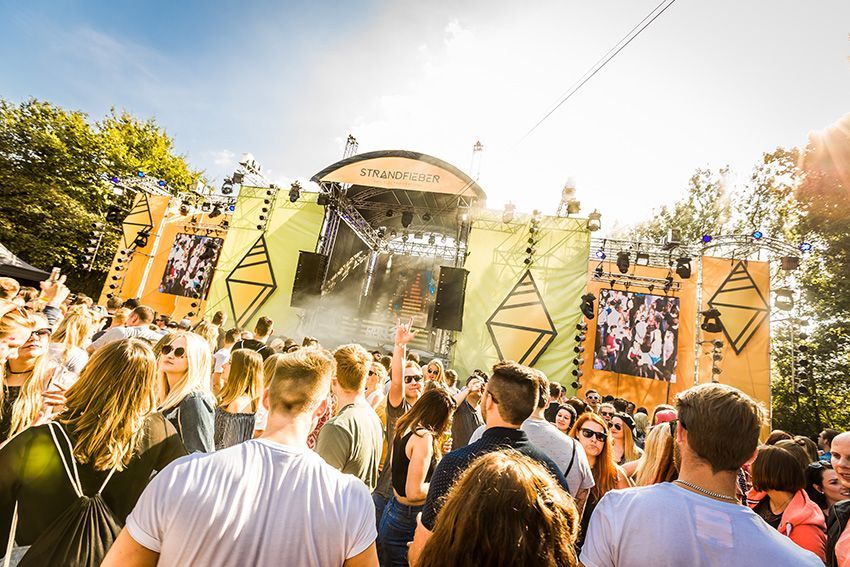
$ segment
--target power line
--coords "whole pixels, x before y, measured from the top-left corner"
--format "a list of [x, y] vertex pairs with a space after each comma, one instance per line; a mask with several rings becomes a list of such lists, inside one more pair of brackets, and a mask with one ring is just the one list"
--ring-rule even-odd
[[561, 106], [568, 100], [586, 83], [596, 74], [614, 57], [634, 40], [643, 31], [672, 5], [677, 0], [662, 0], [655, 8], [636, 25], [613, 47], [595, 63], [585, 73], [567, 92], [556, 105], [539, 120], [522, 138], [520, 142], [526, 138], [533, 132]]

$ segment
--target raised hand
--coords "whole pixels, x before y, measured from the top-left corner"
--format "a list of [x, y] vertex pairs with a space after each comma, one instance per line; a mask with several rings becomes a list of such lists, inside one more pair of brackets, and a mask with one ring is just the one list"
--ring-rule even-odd
[[395, 345], [407, 345], [415, 336], [417, 331], [413, 330], [412, 331], [413, 319], [411, 316], [407, 324], [402, 324], [399, 318], [396, 319], [396, 328]]

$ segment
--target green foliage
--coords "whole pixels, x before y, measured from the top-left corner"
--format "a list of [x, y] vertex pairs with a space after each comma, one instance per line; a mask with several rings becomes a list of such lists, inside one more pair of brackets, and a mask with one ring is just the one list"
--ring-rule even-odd
[[[153, 120], [141, 121], [124, 112], [118, 114], [114, 111], [100, 122], [91, 123], [83, 112], [66, 110], [46, 102], [32, 99], [17, 105], [0, 99], [0, 242], [23, 259], [45, 270], [57, 265], [68, 274], [71, 287], [93, 295], [98, 292], [117, 246], [120, 223], [108, 225], [105, 220], [105, 213], [112, 204], [127, 210], [132, 195], [116, 195], [104, 177], [132, 175], [138, 168], [168, 181], [172, 190], [193, 188], [202, 173], [190, 169], [184, 157], [174, 154], [173, 141]], [[108, 226], [94, 270], [89, 274], [81, 269], [81, 256], [94, 221], [102, 222]]]
[[[821, 139], [813, 141], [804, 151], [780, 148], [765, 154], [746, 181], [727, 194], [724, 180], [728, 175], [726, 168], [716, 171], [698, 170], [691, 179], [686, 196], [669, 207], [665, 206], [651, 219], [630, 229], [631, 238], [661, 241], [670, 227], [680, 227], [684, 241], [697, 242], [702, 234], [748, 234], [756, 230], [791, 243], [809, 241], [815, 245], [815, 252], [792, 277], [802, 294], [795, 314], [808, 323], [803, 327], [810, 337], [802, 342], [810, 348], [807, 354], [813, 379], [808, 382], [809, 394], [800, 396], [792, 390], [793, 328], [786, 313], [774, 313], [772, 324], [772, 426], [800, 434], [813, 435], [826, 426], [850, 431], [850, 357], [850, 208], [850, 184], [847, 171], [850, 155], [850, 117], [845, 117], [843, 126], [839, 124]], [[778, 275], [774, 269], [774, 285]]]

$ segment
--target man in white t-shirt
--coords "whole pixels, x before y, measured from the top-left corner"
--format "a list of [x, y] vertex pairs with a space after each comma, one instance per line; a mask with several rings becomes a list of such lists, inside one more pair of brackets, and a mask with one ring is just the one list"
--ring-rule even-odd
[[745, 394], [728, 385], [709, 383], [690, 388], [677, 397], [677, 410], [675, 458], [681, 470], [677, 481], [632, 489], [610, 491], [600, 501], [593, 513], [579, 560], [586, 567], [602, 567], [719, 565], [725, 567], [751, 567], [759, 565], [806, 567], [822, 567], [822, 563], [816, 555], [799, 547], [786, 535], [771, 527], [736, 497], [737, 473], [740, 467], [755, 456], [763, 413], [761, 407]]
[[240, 340], [241, 330], [234, 328], [225, 332], [221, 348], [214, 353], [213, 358], [213, 384], [217, 384], [221, 388], [222, 373], [223, 375], [225, 365], [230, 362], [232, 350], [235, 343]]
[[96, 340], [87, 347], [88, 354], [92, 354], [96, 350], [113, 342], [129, 338], [139, 338], [154, 343], [161, 339], [162, 335], [150, 329], [156, 313], [149, 307], [141, 305], [134, 308], [128, 317], [125, 325], [110, 328]]
[[377, 566], [375, 509], [367, 487], [358, 478], [339, 472], [307, 447], [307, 438], [328, 406], [328, 394], [335, 364], [331, 353], [317, 348], [306, 348], [279, 358], [262, 402], [269, 410], [268, 424], [262, 437], [210, 454], [196, 454], [176, 460], [161, 472], [149, 483], [104, 562], [103, 567], [214, 565], [270, 565]]

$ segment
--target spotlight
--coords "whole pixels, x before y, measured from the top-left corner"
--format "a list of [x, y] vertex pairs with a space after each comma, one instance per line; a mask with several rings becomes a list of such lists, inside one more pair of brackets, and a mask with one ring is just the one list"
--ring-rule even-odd
[[793, 290], [786, 288], [779, 288], [775, 290], [775, 301], [774, 303], [775, 307], [781, 310], [788, 311], [792, 310], [795, 304]]
[[781, 264], [781, 269], [784, 271], [793, 271], [800, 267], [800, 258], [797, 256], [784, 256], [780, 258]]
[[576, 330], [581, 332], [585, 332], [587, 331], [589, 327], [588, 327], [587, 323], [583, 322], [579, 322], [581, 323], [576, 324]]
[[529, 265], [532, 263], [532, 259], [530, 258], [525, 258], [524, 260], [524, 264]]
[[571, 200], [567, 202], [567, 211], [568, 215], [573, 215], [579, 213], [581, 208], [580, 202], [577, 200]]
[[594, 272], [595, 276], [599, 278], [600, 278], [604, 275], [604, 271], [602, 263], [600, 263], [596, 268]]
[[807, 242], [802, 242], [799, 246], [800, 251], [805, 252], [810, 252], [813, 248], [812, 244]]
[[526, 248], [525, 252], [528, 254], [533, 254], [535, 253], [535, 249], [530, 246]]
[[762, 231], [758, 230], [757, 230], [752, 233], [752, 237], [754, 240], [758, 240], [762, 239], [764, 235], [763, 235]]
[[600, 248], [600, 249], [596, 251], [595, 255], [597, 259], [603, 260], [606, 258], [606, 254], [602, 248]]
[[150, 229], [146, 228], [139, 231], [136, 236], [133, 244], [138, 248], [145, 248], [148, 244], [148, 238], [150, 234]]
[[121, 219], [121, 208], [112, 204], [108, 209], [106, 215], [106, 221], [110, 223], [118, 223]]
[[502, 219], [504, 223], [509, 223], [513, 221], [516, 207], [512, 202], [508, 202], [505, 207], [503, 214]]
[[411, 224], [413, 220], [413, 213], [409, 211], [404, 211], [401, 216], [401, 223], [404, 228], [408, 228]]
[[702, 240], [703, 243], [706, 244], [710, 243], [712, 240], [712, 236], [707, 234], [705, 235], [703, 235], [701, 240]]
[[798, 385], [796, 389], [796, 393], [802, 395], [808, 395], [809, 391], [808, 387], [806, 385], [802, 384]]
[[117, 176], [112, 176], [111, 179], [110, 179], [113, 184], [118, 184], [120, 180], [119, 179]]
[[425, 222], [430, 222], [432, 219], [432, 217], [429, 212], [428, 214], [427, 212], [422, 215], [422, 220]]
[[143, 178], [145, 177], [145, 173], [143, 171], [139, 170], [136, 173], [136, 174], [139, 178]]
[[601, 229], [601, 215], [595, 208], [594, 211], [588, 215], [588, 219], [586, 224], [586, 228], [591, 232], [595, 232]]
[[157, 185], [162, 188], [163, 188], [167, 185], [166, 181], [162, 180], [158, 180]]
[[617, 255], [617, 259], [616, 264], [620, 272], [624, 274], [629, 271], [630, 263], [630, 254], [625, 251], [620, 251]]
[[711, 308], [702, 313], [704, 319], [700, 327], [704, 331], [708, 333], [714, 333], [721, 332], [723, 328], [720, 318], [720, 313], [717, 309]]
[[233, 181], [229, 178], [225, 178], [221, 188], [221, 193], [225, 195], [229, 195], [233, 193]]
[[587, 293], [581, 297], [581, 301], [580, 309], [583, 315], [588, 319], [593, 319], [594, 315], [594, 306], [595, 296], [591, 293]]
[[641, 266], [648, 266], [649, 264], [650, 257], [648, 253], [638, 252], [636, 255], [635, 264]]
[[189, 204], [187, 201], [183, 201], [180, 206], [179, 210], [181, 215], [187, 215], [189, 212]]
[[289, 199], [291, 203], [295, 203], [299, 199], [301, 195], [301, 187], [299, 181], [293, 182], [289, 191]]
[[201, 206], [201, 212], [210, 212], [212, 205], [208, 202], [203, 202]]
[[575, 381], [571, 383], [571, 387], [576, 390], [582, 388], [582, 384], [578, 381]]
[[220, 216], [222, 212], [221, 209], [220, 205], [215, 205], [212, 210], [208, 215], [210, 219]]
[[394, 211], [392, 209], [388, 209], [385, 214], [386, 214], [386, 217], [391, 217], [394, 215]]
[[577, 368], [572, 370], [571, 374], [577, 378], [579, 378], [583, 375], [583, 371]]
[[436, 238], [434, 234], [430, 234], [428, 238], [428, 244], [433, 246], [436, 242]]
[[676, 274], [682, 279], [689, 279], [692, 273], [691, 264], [690, 265], [691, 259], [686, 257], [681, 257], [676, 260]]

